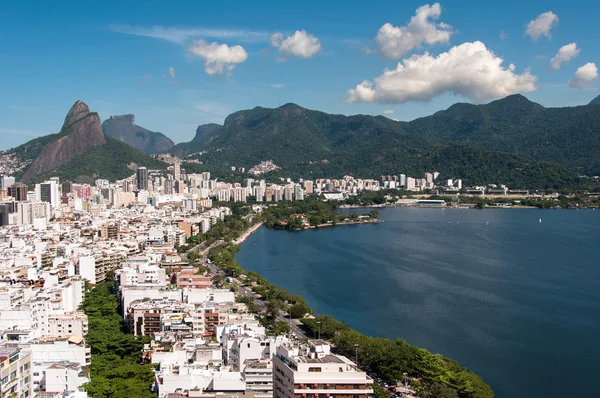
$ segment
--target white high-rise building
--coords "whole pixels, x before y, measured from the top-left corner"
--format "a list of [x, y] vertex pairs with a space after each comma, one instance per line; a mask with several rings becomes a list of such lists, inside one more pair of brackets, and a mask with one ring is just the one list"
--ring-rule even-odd
[[273, 358], [273, 398], [316, 397], [326, 396], [332, 398], [343, 397], [366, 398], [374, 393], [372, 386], [373, 380], [353, 362], [344, 356], [332, 354], [328, 343], [322, 340], [312, 340], [307, 343], [285, 342], [277, 348], [276, 354]]
[[287, 201], [292, 201], [293, 199], [294, 190], [294, 186], [292, 185], [286, 185], [284, 189], [284, 199]]
[[406, 183], [407, 178], [405, 174], [400, 174], [399, 179], [399, 185], [406, 188]]
[[60, 187], [59, 182], [56, 178], [55, 180], [51, 180], [35, 185], [35, 189], [36, 201], [41, 202], [45, 202], [49, 203], [55, 209], [61, 202]]
[[294, 187], [294, 199], [297, 200], [304, 200], [304, 190], [303, 190], [301, 185], [300, 184], [296, 184]]
[[0, 190], [6, 190], [7, 188], [12, 186], [15, 182], [15, 178], [13, 177], [6, 176], [2, 175], [0, 175]]
[[218, 201], [223, 202], [229, 202], [231, 199], [231, 195], [230, 190], [226, 189], [222, 189], [217, 192], [217, 195]]
[[234, 202], [246, 202], [247, 191], [246, 188], [238, 187], [233, 189], [233, 196]]
[[178, 181], [179, 180], [181, 179], [181, 170], [179, 161], [175, 161], [173, 170], [173, 174], [174, 180]]
[[50, 203], [46, 202], [18, 202], [16, 210], [17, 216], [17, 225], [33, 225], [35, 219], [44, 219], [47, 223], [50, 219], [51, 215]]

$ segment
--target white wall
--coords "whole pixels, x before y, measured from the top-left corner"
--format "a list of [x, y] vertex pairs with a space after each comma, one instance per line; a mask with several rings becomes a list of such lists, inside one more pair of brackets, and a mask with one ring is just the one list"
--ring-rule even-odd
[[79, 259], [79, 274], [91, 284], [96, 284], [95, 267], [95, 258], [92, 256], [80, 256]]

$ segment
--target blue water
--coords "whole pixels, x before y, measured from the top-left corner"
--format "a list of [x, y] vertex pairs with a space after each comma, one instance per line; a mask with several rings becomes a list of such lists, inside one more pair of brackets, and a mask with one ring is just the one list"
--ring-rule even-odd
[[368, 335], [392, 338], [401, 337], [411, 343], [453, 358], [482, 376], [493, 388], [498, 398], [600, 396], [596, 379], [600, 364], [600, 211], [536, 210], [482, 210], [393, 208], [380, 210], [381, 224], [348, 226], [298, 232], [277, 231], [261, 228], [243, 244], [236, 258], [245, 269], [257, 271], [271, 282], [303, 296], [317, 313], [330, 314]]

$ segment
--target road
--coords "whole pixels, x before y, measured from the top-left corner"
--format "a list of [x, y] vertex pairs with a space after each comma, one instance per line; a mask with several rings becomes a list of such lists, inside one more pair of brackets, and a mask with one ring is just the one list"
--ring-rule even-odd
[[[214, 263], [209, 263], [207, 256], [210, 249], [226, 242], [219, 240], [201, 251], [199, 251], [201, 245], [196, 246], [190, 250], [198, 253], [203, 257], [199, 259], [199, 263], [205, 266], [209, 269], [208, 275], [212, 276], [219, 275], [224, 275], [224, 272], [216, 267]], [[237, 295], [243, 297], [251, 297], [256, 305], [260, 307], [264, 307], [264, 301], [258, 297], [255, 293], [236, 278], [232, 278], [232, 282], [237, 288]], [[293, 333], [299, 338], [308, 338], [301, 328], [291, 319], [286, 317], [280, 311], [275, 320], [287, 323], [290, 327]], [[187, 259], [187, 252], [184, 257]]]

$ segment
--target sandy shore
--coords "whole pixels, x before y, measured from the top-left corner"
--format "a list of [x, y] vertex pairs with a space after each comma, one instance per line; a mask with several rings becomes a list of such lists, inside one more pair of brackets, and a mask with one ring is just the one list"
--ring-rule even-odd
[[260, 228], [263, 224], [263, 222], [258, 222], [260, 223], [256, 224], [244, 232], [239, 238], [234, 241], [234, 244], [238, 245], [242, 243], [253, 233]]

